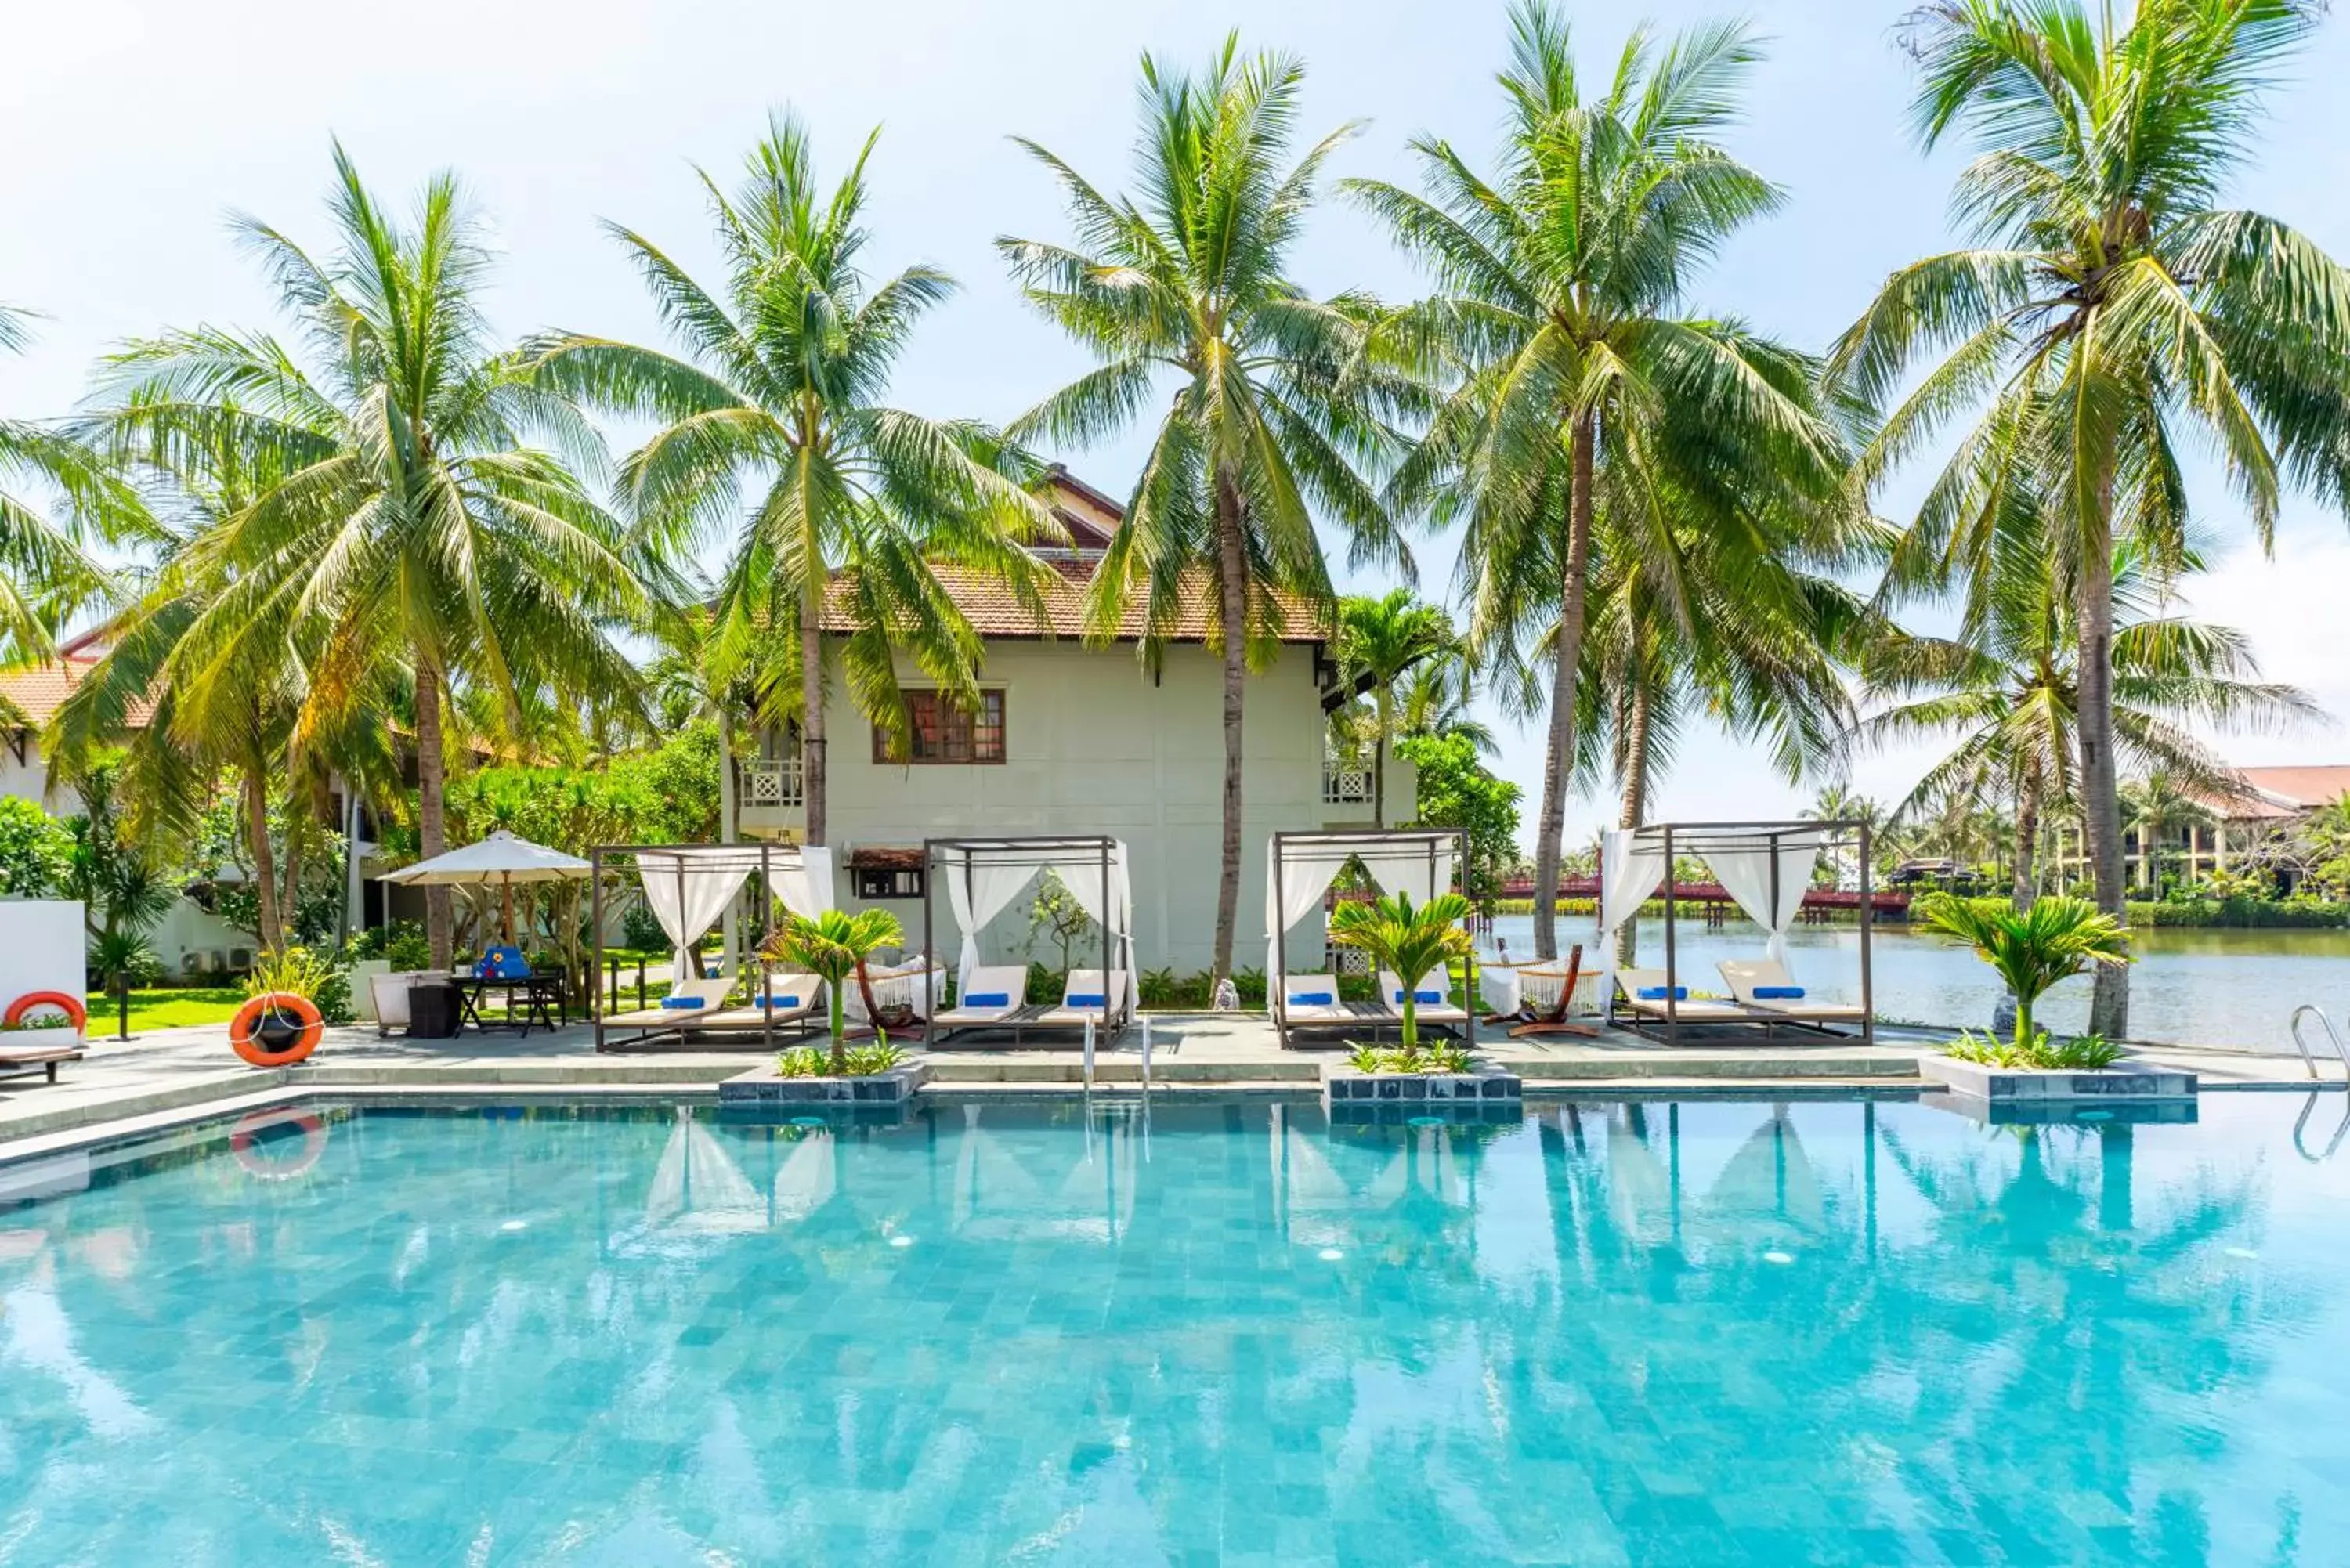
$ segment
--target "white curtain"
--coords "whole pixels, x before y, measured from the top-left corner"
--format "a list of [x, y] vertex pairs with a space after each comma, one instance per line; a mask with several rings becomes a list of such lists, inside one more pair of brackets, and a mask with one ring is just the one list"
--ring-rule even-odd
[[[1817, 839], [1808, 836], [1781, 840], [1774, 857], [1769, 839], [1757, 837], [1753, 847], [1709, 852], [1705, 860], [1721, 884], [1746, 914], [1768, 932], [1768, 958], [1783, 966], [1787, 958], [1786, 936], [1799, 914], [1818, 851]], [[1776, 899], [1772, 896], [1774, 857], [1778, 884]]]
[[[1284, 851], [1269, 839], [1266, 880], [1266, 916], [1268, 997], [1281, 983], [1278, 938], [1319, 905], [1326, 892], [1355, 851], [1345, 845], [1298, 845]], [[1321, 967], [1317, 954], [1314, 969]]]
[[1601, 836], [1601, 869], [1602, 886], [1599, 971], [1599, 993], [1604, 1006], [1612, 996], [1617, 930], [1626, 921], [1634, 918], [1664, 880], [1667, 866], [1660, 843], [1641, 844], [1637, 830], [1604, 830]]
[[746, 880], [756, 856], [748, 862], [739, 850], [706, 860], [686, 853], [646, 854], [637, 857], [647, 903], [675, 946], [672, 974], [674, 984], [689, 975], [688, 950], [708, 930]]
[[1378, 886], [1388, 894], [1408, 893], [1416, 904], [1425, 904], [1440, 892], [1451, 889], [1455, 846], [1450, 839], [1436, 846], [1432, 858], [1424, 848], [1416, 847], [1409, 857], [1393, 853], [1366, 855], [1365, 865]]
[[804, 846], [797, 851], [797, 864], [783, 861], [775, 863], [774, 871], [775, 889], [791, 912], [811, 918], [836, 906], [833, 852], [826, 846]]
[[1134, 957], [1132, 898], [1126, 846], [1121, 841], [1111, 847], [1108, 869], [1107, 905], [1104, 903], [1102, 863], [1098, 856], [1074, 852], [1066, 862], [1056, 862], [1053, 868], [1084, 911], [1114, 938], [1115, 970], [1125, 973], [1126, 1007], [1129, 1014], [1139, 1006], [1139, 976]]
[[1014, 865], [990, 864], [983, 855], [963, 851], [958, 858], [944, 861], [935, 867], [935, 874], [943, 876], [948, 887], [951, 905], [962, 938], [957, 974], [957, 997], [967, 993], [972, 971], [981, 964], [978, 933], [1035, 877], [1038, 867], [1032, 863]]

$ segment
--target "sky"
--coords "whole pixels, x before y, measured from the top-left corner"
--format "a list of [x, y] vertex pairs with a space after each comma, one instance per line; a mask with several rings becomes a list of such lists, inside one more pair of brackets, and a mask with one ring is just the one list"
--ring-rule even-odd
[[[1005, 421], [1087, 368], [1084, 357], [1019, 300], [991, 243], [1000, 234], [1061, 240], [1068, 232], [1049, 177], [1011, 138], [1041, 141], [1104, 188], [1128, 182], [1139, 57], [1199, 62], [1238, 24], [1243, 47], [1292, 52], [1305, 62], [1305, 132], [1362, 121], [1332, 172], [1410, 181], [1409, 138], [1433, 132], [1490, 167], [1507, 36], [1503, 4], [1264, 0], [1227, 11], [1164, 0], [754, 5], [702, 0], [406, 0], [392, 12], [296, 0], [84, 0], [69, 7], [11, 0], [1, 16], [0, 300], [44, 313], [31, 353], [0, 362], [0, 417], [51, 417], [83, 397], [94, 358], [125, 338], [178, 326], [277, 327], [263, 279], [226, 230], [236, 211], [323, 244], [330, 140], [339, 138], [377, 191], [403, 199], [432, 171], [455, 168], [491, 220], [504, 259], [490, 307], [502, 332], [567, 328], [655, 343], [661, 327], [602, 220], [641, 231], [699, 273], [715, 270], [697, 165], [730, 182], [769, 112], [791, 108], [810, 124], [828, 179], [877, 126], [869, 262], [887, 272], [920, 261], [946, 268], [963, 286], [920, 331], [896, 380], [894, 401], [929, 414]], [[1692, 290], [1692, 304], [1816, 350], [1848, 325], [1889, 270], [1955, 243], [1946, 204], [1959, 154], [1921, 155], [1905, 130], [1909, 69], [1892, 36], [1906, 0], [1765, 0], [1743, 8], [1685, 0], [1632, 7], [1566, 3], [1586, 70], [1605, 70], [1641, 17], [1660, 34], [1725, 16], [1744, 17], [1769, 43], [1731, 150], [1787, 190], [1783, 210], [1743, 234]], [[2350, 527], [2303, 501], [2288, 505], [2272, 557], [2264, 557], [2218, 485], [2203, 485], [2200, 514], [2221, 543], [2189, 607], [2248, 632], [2267, 677], [2305, 686], [2332, 714], [2350, 716], [2350, 669], [2337, 620], [2350, 581]], [[2335, 256], [2350, 257], [2350, 210], [2331, 197], [2350, 183], [2350, 105], [2324, 84], [2350, 79], [2350, 16], [2328, 19], [2274, 94], [2261, 147], [2229, 198], [2302, 226]], [[1657, 820], [1750, 817], [1794, 808], [1817, 787], [1783, 782], [1755, 753], [1712, 733], [1690, 737], [1657, 794]], [[1333, 195], [1311, 223], [1292, 270], [1307, 288], [1411, 297], [1425, 282], [1358, 213]], [[2350, 760], [2350, 735], [2334, 727], [2217, 741], [2243, 763]], [[1056, 456], [1097, 487], [1123, 496], [1143, 450], [1140, 435]], [[1881, 800], [1898, 800], [1932, 759], [1915, 749], [1859, 758], [1851, 783]], [[1503, 722], [1499, 771], [1524, 785], [1529, 832], [1542, 777], [1540, 734]], [[1416, 543], [1422, 591], [1450, 597], [1455, 549], [1440, 536]], [[1608, 799], [1577, 799], [1569, 811], [1571, 844], [1613, 817]], [[1898, 521], [1921, 482], [1907, 474], [1880, 503]], [[1381, 589], [1387, 578], [1340, 572], [1343, 588]]]

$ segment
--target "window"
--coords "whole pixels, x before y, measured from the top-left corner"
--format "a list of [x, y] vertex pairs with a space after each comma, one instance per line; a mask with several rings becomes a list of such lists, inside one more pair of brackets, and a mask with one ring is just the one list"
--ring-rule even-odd
[[873, 760], [878, 763], [1000, 763], [1005, 761], [1004, 691], [1000, 689], [982, 691], [976, 712], [966, 711], [953, 705], [942, 692], [914, 690], [904, 694], [910, 729], [907, 753], [895, 755], [888, 730], [877, 725], [873, 732]]
[[921, 869], [881, 867], [860, 867], [854, 869], [854, 892], [858, 898], [871, 900], [894, 899], [921, 899], [924, 896], [924, 874]]

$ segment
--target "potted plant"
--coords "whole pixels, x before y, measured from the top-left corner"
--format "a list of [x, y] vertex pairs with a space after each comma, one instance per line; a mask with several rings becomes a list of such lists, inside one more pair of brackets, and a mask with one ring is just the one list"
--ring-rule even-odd
[[[1920, 899], [1912, 912], [1918, 924], [1969, 944], [2004, 981], [2016, 1002], [2012, 1042], [2004, 1048], [1978, 1046], [1965, 1034], [1954, 1054], [1970, 1060], [1991, 1054], [2004, 1058], [1999, 1064], [2049, 1067], [2106, 1066], [2119, 1056], [2118, 1049], [2100, 1040], [2086, 1053], [2053, 1052], [2033, 1018], [2037, 1001], [2053, 985], [2098, 966], [2128, 963], [2126, 929], [2085, 900], [2069, 897], [2043, 897], [2022, 911], [2002, 898], [1966, 898], [1945, 893]], [[2059, 1058], [2099, 1056], [2099, 1061]]]
[[896, 917], [882, 909], [854, 912], [828, 909], [813, 918], [791, 912], [764, 947], [762, 956], [770, 963], [814, 975], [827, 982], [831, 1044], [830, 1066], [833, 1075], [847, 1075], [850, 1066], [846, 1047], [845, 984], [852, 975], [860, 975], [869, 956], [882, 947], [903, 942], [903, 929]]
[[1345, 902], [1333, 911], [1329, 924], [1330, 941], [1364, 952], [1374, 970], [1392, 970], [1401, 984], [1400, 1054], [1409, 1060], [1419, 1055], [1416, 993], [1419, 980], [1432, 972], [1442, 973], [1450, 989], [1450, 961], [1471, 955], [1474, 939], [1461, 924], [1472, 906], [1460, 894], [1444, 893], [1417, 906], [1405, 892], [1364, 902]]

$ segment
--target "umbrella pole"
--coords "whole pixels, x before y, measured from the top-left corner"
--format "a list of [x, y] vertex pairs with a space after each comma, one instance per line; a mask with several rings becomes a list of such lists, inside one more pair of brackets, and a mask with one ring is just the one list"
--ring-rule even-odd
[[515, 938], [511, 872], [502, 873], [502, 889], [503, 920], [505, 943], [509, 946], [514, 945]]

